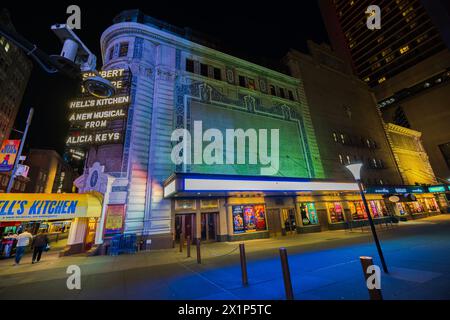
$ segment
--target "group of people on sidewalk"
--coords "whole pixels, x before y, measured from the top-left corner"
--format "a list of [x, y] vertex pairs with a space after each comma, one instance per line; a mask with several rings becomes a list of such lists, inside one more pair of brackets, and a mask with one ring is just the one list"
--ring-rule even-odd
[[43, 251], [47, 251], [49, 248], [49, 240], [47, 236], [43, 231], [39, 232], [36, 236], [32, 237], [34, 236], [28, 231], [30, 230], [26, 230], [18, 235], [13, 235], [11, 236], [17, 240], [15, 258], [15, 265], [19, 265], [20, 262], [24, 254], [27, 247], [31, 244], [32, 250], [33, 248], [32, 264], [40, 261]]

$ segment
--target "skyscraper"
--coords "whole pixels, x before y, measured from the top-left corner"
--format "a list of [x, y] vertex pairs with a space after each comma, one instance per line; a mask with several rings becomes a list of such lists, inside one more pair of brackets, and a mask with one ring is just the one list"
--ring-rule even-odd
[[448, 1], [391, 0], [378, 3], [381, 10], [381, 29], [369, 30], [366, 25], [366, 11], [369, 5], [375, 4], [369, 1], [337, 0], [320, 0], [320, 6], [331, 44], [338, 55], [345, 60], [356, 75], [373, 89], [380, 110], [385, 121], [421, 132], [423, 145], [429, 157], [430, 162], [438, 180], [445, 184], [450, 177], [450, 132], [447, 127], [450, 120], [450, 110], [447, 103], [450, 99], [450, 6]]
[[[435, 12], [445, 12], [445, 10], [437, 10], [441, 3], [435, 1], [435, 5], [425, 5], [419, 0], [393, 0], [380, 4], [381, 14], [381, 28], [377, 30], [369, 30], [366, 25], [366, 10], [369, 5], [374, 4], [370, 1], [338, 0], [321, 0], [320, 5], [325, 24], [334, 50], [351, 65], [356, 75], [361, 79], [368, 83], [370, 87], [374, 87], [431, 56], [445, 49], [446, 45], [441, 34], [448, 29], [448, 24], [443, 23], [436, 25], [440, 19]], [[434, 20], [429, 12], [433, 14]]]

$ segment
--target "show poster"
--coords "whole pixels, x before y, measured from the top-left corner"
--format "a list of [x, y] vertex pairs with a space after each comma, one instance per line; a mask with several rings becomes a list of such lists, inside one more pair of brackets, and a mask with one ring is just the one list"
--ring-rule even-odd
[[244, 207], [242, 206], [234, 206], [232, 207], [233, 223], [233, 227], [234, 233], [240, 233], [245, 232], [243, 215], [244, 211]]
[[8, 172], [12, 170], [13, 169], [16, 158], [20, 144], [20, 140], [4, 140], [1, 147], [0, 152], [0, 172]]
[[250, 205], [248, 205], [244, 207], [244, 218], [245, 228], [247, 232], [251, 232], [256, 231], [256, 224], [255, 215], [254, 206]]
[[106, 214], [104, 231], [104, 235], [107, 236], [111, 236], [122, 232], [123, 228], [124, 220], [124, 216], [125, 210], [124, 205], [108, 205]]
[[259, 231], [263, 231], [267, 230], [265, 215], [265, 209], [264, 205], [255, 205], [254, 208], [255, 217], [256, 225], [256, 230]]
[[318, 224], [318, 218], [314, 203], [310, 203], [312, 202], [306, 204], [306, 208], [308, 215], [309, 220], [311, 224]]

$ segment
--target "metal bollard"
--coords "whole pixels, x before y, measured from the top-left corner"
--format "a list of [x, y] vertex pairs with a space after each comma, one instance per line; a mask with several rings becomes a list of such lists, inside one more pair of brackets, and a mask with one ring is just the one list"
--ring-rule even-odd
[[286, 299], [289, 300], [293, 300], [294, 298], [291, 279], [290, 274], [288, 262], [287, 252], [286, 248], [280, 248], [279, 251], [280, 251], [280, 255], [283, 274], [284, 283], [286, 295]]
[[183, 250], [183, 246], [184, 240], [183, 233], [180, 233], [179, 242], [180, 242], [179, 245], [179, 252], [182, 252]]
[[[367, 285], [367, 279], [371, 276], [367, 274], [367, 268], [373, 265], [373, 257], [361, 256], [360, 259], [361, 264], [363, 271], [364, 277]], [[370, 295], [370, 300], [383, 300], [382, 296], [381, 289], [369, 289], [368, 287], [369, 297]]]
[[242, 275], [242, 284], [245, 286], [249, 285], [248, 284], [248, 277], [246, 260], [245, 247], [244, 243], [240, 243], [242, 244], [239, 244], [240, 254], [240, 259]]
[[196, 243], [197, 253], [197, 263], [200, 264], [201, 264], [201, 259], [200, 244], [200, 239], [197, 239]]
[[191, 242], [190, 236], [187, 236], [187, 257], [190, 258], [191, 256], [190, 250]]

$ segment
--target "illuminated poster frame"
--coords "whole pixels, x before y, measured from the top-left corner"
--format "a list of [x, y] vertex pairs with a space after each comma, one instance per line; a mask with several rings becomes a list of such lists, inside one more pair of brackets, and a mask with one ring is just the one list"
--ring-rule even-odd
[[267, 231], [266, 209], [264, 205], [260, 204], [258, 205], [249, 204], [245, 205], [233, 205], [232, 208], [233, 230], [234, 234], [252, 233], [255, 232]]

